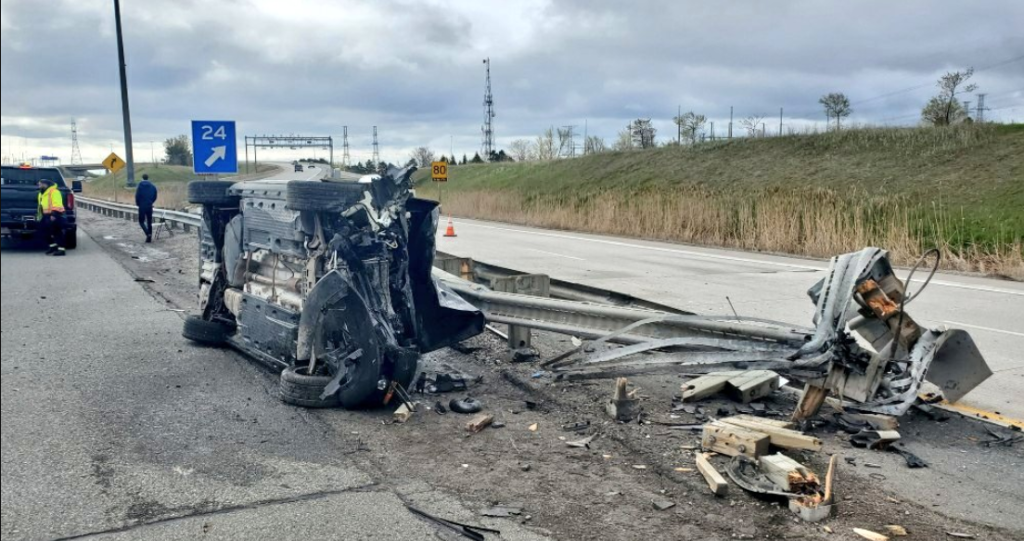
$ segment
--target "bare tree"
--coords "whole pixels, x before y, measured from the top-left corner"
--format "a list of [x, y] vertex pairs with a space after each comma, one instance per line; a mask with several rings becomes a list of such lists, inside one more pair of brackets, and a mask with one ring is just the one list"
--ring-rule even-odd
[[615, 145], [613, 146], [613, 150], [618, 151], [629, 151], [634, 149], [631, 129], [628, 128], [618, 133]]
[[538, 161], [549, 161], [555, 159], [556, 155], [555, 151], [554, 132], [554, 128], [549, 128], [542, 133], [542, 135], [537, 138], [536, 145], [536, 153]]
[[416, 161], [419, 167], [424, 168], [430, 166], [435, 161], [436, 157], [435, 152], [426, 147], [421, 147], [414, 150], [412, 154], [412, 159]]
[[585, 155], [598, 154], [607, 152], [607, 146], [603, 138], [595, 136], [590, 136], [586, 139], [585, 146]]
[[653, 126], [651, 119], [638, 119], [631, 124], [629, 128], [634, 146], [644, 150], [656, 147], [656, 135], [657, 131]]
[[963, 120], [966, 116], [966, 109], [956, 96], [962, 93], [972, 93], [978, 89], [977, 84], [967, 84], [974, 74], [974, 67], [962, 72], [950, 72], [939, 79], [938, 84], [940, 91], [939, 95], [932, 99], [922, 112], [923, 120], [937, 126], [949, 126]]
[[761, 136], [762, 132], [762, 128], [766, 115], [753, 115], [743, 119], [740, 123], [741, 127], [747, 131], [748, 137], [756, 138]]
[[849, 99], [844, 93], [831, 93], [822, 97], [819, 102], [825, 109], [829, 125], [832, 118], [836, 118], [836, 131], [841, 130], [842, 119], [849, 117], [853, 110]]
[[510, 146], [510, 155], [518, 162], [525, 162], [530, 160], [531, 158], [532, 143], [528, 140], [524, 139], [519, 139], [512, 142]]
[[691, 111], [681, 116], [675, 118], [674, 120], [683, 136], [692, 144], [696, 143], [698, 139], [698, 135], [703, 133], [704, 128], [708, 121], [706, 115], [699, 115]]

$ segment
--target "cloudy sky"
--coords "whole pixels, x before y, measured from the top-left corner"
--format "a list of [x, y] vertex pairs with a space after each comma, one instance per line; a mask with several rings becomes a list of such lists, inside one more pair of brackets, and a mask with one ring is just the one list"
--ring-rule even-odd
[[[458, 156], [480, 149], [485, 56], [493, 59], [497, 137], [502, 146], [553, 126], [576, 125], [611, 142], [631, 118], [653, 117], [664, 138], [675, 134], [671, 121], [679, 106], [708, 115], [722, 132], [734, 105], [737, 118], [762, 114], [772, 118], [769, 131], [778, 129], [779, 108], [785, 108], [785, 125], [800, 129], [824, 120], [816, 100], [825, 92], [844, 91], [854, 100], [854, 123], [913, 124], [942, 72], [974, 66], [993, 119], [1024, 121], [1024, 0], [730, 0], [122, 0], [137, 160], [148, 161], [150, 144], [189, 130], [190, 119], [237, 119], [241, 134], [339, 135], [349, 125], [354, 158], [369, 158], [373, 125], [380, 127], [383, 158], [403, 162], [417, 145], [448, 152], [453, 139]], [[70, 159], [70, 121], [76, 117], [87, 162], [123, 148], [112, 0], [2, 0], [0, 80], [3, 159], [51, 154]]]

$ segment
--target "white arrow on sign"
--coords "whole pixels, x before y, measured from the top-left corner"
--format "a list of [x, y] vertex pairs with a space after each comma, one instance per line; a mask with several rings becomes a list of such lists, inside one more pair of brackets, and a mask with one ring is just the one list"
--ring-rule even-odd
[[205, 161], [205, 164], [207, 168], [211, 167], [219, 161], [226, 159], [227, 146], [221, 146], [219, 147], [213, 147], [213, 153], [210, 158]]

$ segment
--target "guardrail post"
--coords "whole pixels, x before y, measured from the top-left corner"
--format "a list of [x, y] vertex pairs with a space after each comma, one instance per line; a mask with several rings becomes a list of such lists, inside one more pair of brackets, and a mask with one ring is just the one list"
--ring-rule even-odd
[[[550, 277], [546, 275], [521, 275], [511, 277], [494, 279], [492, 283], [492, 291], [526, 295], [537, 297], [550, 297], [551, 283]], [[509, 347], [513, 350], [528, 348], [532, 346], [532, 334], [529, 328], [514, 326], [509, 326]]]

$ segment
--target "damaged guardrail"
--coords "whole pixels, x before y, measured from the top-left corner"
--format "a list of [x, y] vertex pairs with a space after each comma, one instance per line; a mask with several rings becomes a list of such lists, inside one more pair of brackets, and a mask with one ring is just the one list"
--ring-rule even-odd
[[[131, 205], [121, 204], [87, 198], [79, 197], [75, 199], [77, 207], [107, 216], [130, 220], [138, 220], [138, 207]], [[172, 227], [179, 227], [188, 233], [193, 229], [198, 230], [202, 224], [202, 216], [162, 209], [154, 209], [154, 220], [158, 223], [165, 223]]]
[[[644, 374], [701, 374], [739, 370], [774, 370], [808, 385], [795, 417], [800, 420], [815, 416], [831, 393], [841, 398], [846, 407], [872, 413], [903, 415], [917, 402], [926, 381], [936, 385], [946, 399], [955, 402], [993, 375], [968, 333], [960, 330], [922, 329], [904, 310], [921, 292], [911, 297], [895, 274], [885, 251], [874, 248], [834, 258], [827, 278], [809, 292], [817, 307], [813, 330], [765, 320], [687, 315], [631, 306], [547, 298], [495, 291], [463, 278], [479, 279], [465, 271], [462, 277], [435, 268], [434, 276], [484, 312], [490, 322], [575, 336], [591, 341], [544, 363], [559, 379], [574, 380], [610, 378]], [[593, 290], [590, 298], [614, 298], [614, 294]], [[628, 347], [609, 350], [608, 343], [624, 344]], [[494, 267], [473, 263], [486, 273]], [[508, 270], [494, 274], [507, 279]]]

